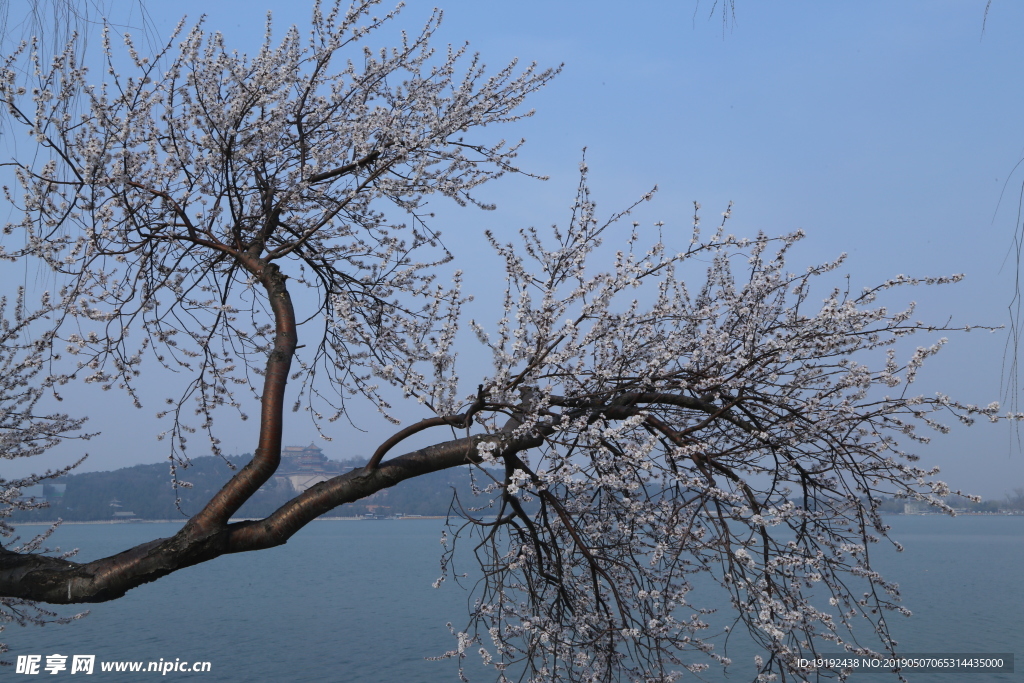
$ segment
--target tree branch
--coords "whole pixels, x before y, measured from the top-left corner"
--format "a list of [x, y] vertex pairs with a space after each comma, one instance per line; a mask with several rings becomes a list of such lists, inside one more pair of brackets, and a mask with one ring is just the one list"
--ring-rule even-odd
[[481, 462], [479, 446], [484, 443], [495, 443], [495, 458], [541, 445], [544, 436], [538, 434], [513, 437], [506, 434], [472, 436], [435, 445], [391, 459], [374, 470], [355, 470], [315, 485], [263, 520], [227, 524], [207, 533], [193, 518], [175, 537], [154, 540], [113, 556], [86, 563], [77, 563], [49, 556], [16, 553], [0, 548], [0, 595], [57, 604], [103, 602], [119, 598], [131, 589], [192, 565], [207, 561], [224, 554], [259, 550], [284, 544], [296, 532], [315, 518], [340, 505], [358, 500], [410, 478], [462, 465]]
[[356, 161], [334, 169], [313, 175], [308, 180], [309, 183], [316, 183], [345, 175], [351, 173], [372, 163], [380, 157], [380, 151], [375, 150], [366, 156]]

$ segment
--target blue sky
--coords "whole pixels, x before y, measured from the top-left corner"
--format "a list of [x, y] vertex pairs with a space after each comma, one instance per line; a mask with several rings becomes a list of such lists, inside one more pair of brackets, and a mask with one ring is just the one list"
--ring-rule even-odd
[[[564, 72], [532, 100], [536, 116], [501, 132], [511, 139], [526, 138], [521, 167], [552, 179], [505, 178], [484, 189], [482, 197], [499, 205], [493, 213], [438, 204], [437, 224], [458, 258], [485, 264], [484, 228], [510, 236], [520, 227], [564, 221], [573, 196], [581, 150], [586, 146], [595, 199], [608, 212], [624, 207], [657, 183], [661, 191], [637, 219], [646, 224], [659, 220], [687, 235], [693, 200], [700, 201], [707, 223], [734, 201], [732, 232], [742, 235], [777, 234], [801, 228], [809, 235], [790, 261], [794, 270], [849, 252], [845, 268], [856, 288], [902, 273], [919, 276], [965, 272], [967, 280], [954, 288], [905, 290], [896, 300], [918, 300], [919, 318], [940, 323], [1001, 325], [1008, 322], [1016, 265], [1011, 254], [1024, 173], [1014, 168], [1024, 157], [1021, 77], [1024, 70], [1024, 5], [995, 0], [983, 31], [985, 0], [831, 3], [737, 1], [735, 20], [725, 28], [709, 2], [562, 3], [450, 1], [442, 5], [446, 15], [437, 44], [468, 42], [496, 69], [515, 58], [549, 67], [565, 62]], [[986, 424], [942, 438], [921, 451], [927, 463], [940, 465], [949, 484], [992, 498], [1024, 484], [1024, 454], [1013, 447], [1010, 429]], [[921, 392], [942, 391], [980, 404], [1003, 399], [1005, 333], [955, 335], [919, 380]], [[261, 38], [266, 10], [273, 10], [276, 26], [308, 23], [309, 3], [256, 0], [204, 3], [186, 0], [147, 7], [157, 32], [166, 36], [183, 13], [223, 32], [241, 50], [252, 50]], [[112, 396], [103, 402], [77, 398], [103, 436], [84, 446], [93, 454], [83, 470], [103, 469], [164, 459], [166, 449], [152, 438], [160, 426], [148, 419], [155, 407], [133, 414], [128, 402]], [[387, 435], [357, 432], [339, 422], [333, 444], [322, 444], [330, 458], [367, 454]], [[227, 427], [228, 452], [250, 452], [257, 436], [252, 425]], [[434, 5], [412, 1], [399, 22], [411, 28], [425, 21]], [[470, 266], [466, 277], [471, 291], [493, 289], [487, 268]], [[284, 441], [307, 444], [316, 434], [306, 423], [293, 422]], [[47, 463], [53, 466], [84, 449], [80, 442], [60, 449]]]

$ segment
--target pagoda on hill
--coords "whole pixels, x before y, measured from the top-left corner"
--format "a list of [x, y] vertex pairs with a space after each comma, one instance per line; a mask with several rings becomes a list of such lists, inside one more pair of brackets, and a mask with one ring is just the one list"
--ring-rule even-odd
[[326, 473], [328, 460], [321, 449], [312, 443], [306, 447], [296, 446], [287, 446], [282, 448], [282, 458], [279, 473], [286, 474]]
[[342, 467], [339, 462], [328, 460], [321, 449], [312, 443], [307, 446], [287, 446], [282, 448], [280, 465], [274, 479], [289, 487], [296, 492], [302, 492], [316, 484], [329, 479], [353, 468]]

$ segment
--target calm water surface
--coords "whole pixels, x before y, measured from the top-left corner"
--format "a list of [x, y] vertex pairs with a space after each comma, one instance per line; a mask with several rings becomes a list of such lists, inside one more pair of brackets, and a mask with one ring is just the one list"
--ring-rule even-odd
[[[439, 574], [441, 520], [388, 520], [380, 521], [322, 521], [309, 525], [285, 546], [257, 553], [228, 556], [175, 574], [132, 591], [119, 601], [92, 606], [89, 617], [65, 627], [10, 628], [0, 636], [11, 648], [8, 658], [21, 654], [93, 654], [101, 660], [183, 660], [212, 662], [210, 673], [168, 673], [164, 680], [241, 681], [345, 681], [435, 683], [459, 680], [454, 662], [425, 660], [455, 646], [445, 622], [461, 627], [466, 623], [468, 593], [447, 581], [439, 591], [430, 587]], [[908, 548], [904, 553], [879, 552], [878, 567], [899, 583], [913, 618], [890, 617], [892, 629], [907, 652], [1012, 652], [1024, 656], [1024, 590], [1020, 585], [1024, 561], [1024, 517], [984, 517], [890, 516], [896, 537]], [[53, 540], [63, 548], [80, 547], [82, 561], [108, 555], [152, 538], [172, 535], [180, 526], [172, 523], [62, 526]], [[729, 676], [706, 676], [707, 680], [748, 681], [753, 652], [736, 642], [729, 653], [735, 660]], [[973, 681], [1024, 680], [1022, 673], [1010, 674], [917, 674], [911, 681]], [[159, 673], [101, 673], [84, 680], [152, 681]], [[890, 679], [863, 673], [853, 679], [865, 683]], [[471, 680], [494, 680], [470, 669]], [[66, 670], [50, 678], [61, 681], [71, 675]], [[9, 668], [1, 677], [18, 680]]]

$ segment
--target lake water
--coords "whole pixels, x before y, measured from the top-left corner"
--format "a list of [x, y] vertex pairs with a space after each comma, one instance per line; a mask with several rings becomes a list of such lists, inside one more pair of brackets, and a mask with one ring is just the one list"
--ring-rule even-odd
[[[441, 520], [386, 520], [378, 521], [317, 521], [295, 536], [286, 546], [256, 553], [228, 556], [175, 574], [132, 591], [116, 602], [91, 606], [89, 617], [67, 626], [10, 628], [0, 636], [10, 647], [9, 660], [20, 654], [94, 654], [97, 660], [211, 661], [210, 673], [168, 672], [166, 680], [239, 681], [333, 681], [435, 683], [458, 680], [455, 662], [425, 660], [455, 646], [445, 622], [461, 627], [466, 623], [468, 593], [448, 581], [437, 591], [430, 587], [439, 574]], [[890, 617], [891, 628], [906, 652], [1024, 653], [1024, 588], [1020, 587], [1024, 562], [1024, 517], [966, 516], [900, 516], [888, 518], [906, 551], [881, 553], [876, 561], [889, 577], [898, 581], [914, 618]], [[176, 524], [64, 525], [53, 538], [62, 548], [81, 547], [81, 561], [108, 555], [152, 538], [173, 535]], [[1019, 674], [910, 674], [910, 681], [1010, 681], [1024, 678]], [[708, 680], [748, 681], [752, 654], [740, 645], [729, 652], [736, 662], [727, 677], [705, 675]], [[146, 681], [160, 674], [102, 673], [97, 669], [88, 680]], [[858, 674], [853, 681], [896, 680], [871, 674]], [[471, 680], [494, 680], [471, 669]], [[7, 669], [3, 678], [28, 680]], [[65, 670], [52, 678], [59, 680], [72, 674]], [[26, 535], [41, 527], [26, 527]]]

